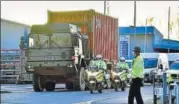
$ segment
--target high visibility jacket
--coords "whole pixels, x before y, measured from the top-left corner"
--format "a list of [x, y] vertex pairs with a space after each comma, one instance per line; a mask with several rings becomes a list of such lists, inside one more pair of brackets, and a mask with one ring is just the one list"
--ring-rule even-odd
[[107, 67], [106, 63], [102, 60], [97, 60], [96, 59], [95, 64], [97, 67], [102, 68], [106, 70], [107, 68]]
[[132, 78], [138, 78], [136, 77], [140, 78], [143, 78], [144, 77], [143, 73], [144, 75], [144, 62], [142, 57], [141, 56], [137, 56], [137, 57], [133, 59], [132, 64], [132, 73], [131, 71]]
[[124, 62], [118, 62], [116, 68], [129, 69], [128, 64]]
[[89, 64], [89, 66], [95, 66], [95, 60], [91, 60]]
[[168, 83], [173, 81], [173, 79], [170, 74], [167, 78], [167, 81]]

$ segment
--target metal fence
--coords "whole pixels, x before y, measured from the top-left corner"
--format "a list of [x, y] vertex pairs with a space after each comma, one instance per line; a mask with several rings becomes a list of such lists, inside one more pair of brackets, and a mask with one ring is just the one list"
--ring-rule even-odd
[[1, 73], [0, 82], [3, 84], [13, 84], [21, 82], [28, 82], [26, 81], [31, 82], [32, 80], [32, 75], [31, 75], [27, 73], [26, 74], [25, 67], [25, 51], [20, 49], [2, 49], [1, 52], [1, 65], [0, 69]]
[[15, 83], [17, 78], [19, 74], [21, 69], [20, 54], [20, 50], [18, 49], [5, 49], [1, 50], [1, 81], [0, 79], [1, 83]]

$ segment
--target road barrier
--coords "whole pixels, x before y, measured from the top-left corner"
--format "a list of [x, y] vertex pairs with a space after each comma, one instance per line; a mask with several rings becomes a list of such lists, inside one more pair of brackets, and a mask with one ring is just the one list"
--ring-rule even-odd
[[[153, 104], [168, 104], [169, 101], [169, 104], [179, 104], [179, 82], [174, 82], [170, 84], [167, 84], [167, 74], [164, 72], [162, 76], [156, 75], [154, 75], [153, 80]], [[173, 91], [173, 95], [172, 93]]]

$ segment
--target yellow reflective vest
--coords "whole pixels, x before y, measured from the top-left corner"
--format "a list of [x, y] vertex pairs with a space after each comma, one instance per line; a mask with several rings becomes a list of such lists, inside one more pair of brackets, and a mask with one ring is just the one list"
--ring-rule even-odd
[[170, 74], [167, 78], [167, 82], [169, 83], [173, 81], [173, 79]]
[[128, 64], [124, 62], [118, 62], [116, 67], [119, 68], [125, 69], [129, 69]]
[[89, 66], [95, 66], [95, 60], [91, 60], [89, 64]]
[[144, 63], [143, 58], [139, 55], [140, 56], [135, 57], [132, 62], [132, 73], [131, 71], [132, 78], [144, 78], [143, 72], [144, 74]]
[[96, 66], [104, 69], [105, 70], [107, 70], [107, 66], [105, 62], [102, 60], [96, 60], [95, 63]]

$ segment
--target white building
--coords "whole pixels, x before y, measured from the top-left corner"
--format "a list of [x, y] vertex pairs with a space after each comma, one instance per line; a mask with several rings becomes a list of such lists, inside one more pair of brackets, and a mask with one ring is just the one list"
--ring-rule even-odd
[[24, 31], [26, 27], [29, 31], [30, 30], [30, 26], [28, 25], [23, 24], [7, 20], [1, 18], [1, 49], [19, 49], [20, 39], [21, 36], [24, 36]]

